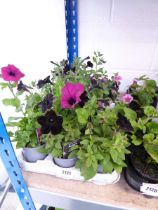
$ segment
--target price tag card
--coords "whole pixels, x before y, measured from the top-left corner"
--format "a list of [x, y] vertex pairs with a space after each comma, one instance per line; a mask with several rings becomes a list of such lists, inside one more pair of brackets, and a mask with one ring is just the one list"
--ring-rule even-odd
[[141, 187], [140, 186], [140, 191], [144, 194], [152, 196], [154, 196], [158, 197], [158, 184], [143, 183]]
[[55, 175], [58, 177], [69, 179], [72, 179], [73, 177], [73, 171], [72, 170], [67, 168], [63, 168], [59, 167], [58, 169], [56, 166], [55, 171]]

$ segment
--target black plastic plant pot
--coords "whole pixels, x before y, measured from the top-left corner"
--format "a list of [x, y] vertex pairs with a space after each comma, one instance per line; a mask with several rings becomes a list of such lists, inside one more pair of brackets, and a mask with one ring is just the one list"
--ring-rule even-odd
[[[150, 183], [157, 184], [158, 182], [158, 178], [157, 173], [158, 175], [158, 168], [157, 170], [158, 165], [148, 164], [148, 166], [145, 162], [145, 157], [146, 153], [142, 150], [141, 146], [136, 152], [132, 151], [132, 154], [127, 156], [126, 159], [127, 168], [125, 168], [124, 172], [125, 178], [128, 184], [134, 189], [138, 191], [140, 191], [140, 187], [144, 184], [142, 183]], [[137, 154], [139, 153], [141, 157], [139, 161]], [[135, 155], [133, 154], [136, 153]], [[138, 151], [140, 152], [137, 152]]]
[[132, 151], [130, 157], [129, 155], [130, 159], [129, 160], [137, 174], [141, 177], [147, 181], [145, 182], [154, 183], [158, 183], [158, 164], [150, 162], [147, 161], [147, 160], [149, 157], [148, 153], [146, 151], [143, 146], [135, 146]]
[[140, 187], [141, 187], [143, 183], [147, 183], [147, 181], [139, 175], [137, 173], [132, 165], [130, 161], [130, 160], [129, 156], [126, 161], [127, 161], [127, 168], [125, 168], [124, 173], [125, 179], [129, 186], [133, 188], [134, 190], [139, 191], [140, 191]]

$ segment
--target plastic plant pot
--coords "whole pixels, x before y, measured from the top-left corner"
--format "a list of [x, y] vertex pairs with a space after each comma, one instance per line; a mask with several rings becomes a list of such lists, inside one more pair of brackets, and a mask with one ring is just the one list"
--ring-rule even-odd
[[54, 157], [53, 159], [55, 164], [61, 167], [65, 168], [69, 168], [75, 166], [77, 159], [78, 158], [69, 158], [67, 159]]
[[43, 145], [42, 145], [34, 148], [24, 148], [23, 151], [23, 155], [25, 160], [29, 162], [36, 162], [38, 160], [42, 160], [48, 155], [40, 153], [38, 150], [39, 149], [45, 146]]

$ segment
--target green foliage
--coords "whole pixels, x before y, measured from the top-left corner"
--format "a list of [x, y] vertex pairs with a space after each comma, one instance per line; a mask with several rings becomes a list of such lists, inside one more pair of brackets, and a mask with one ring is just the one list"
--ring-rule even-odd
[[156, 100], [157, 102], [158, 97], [156, 81], [148, 78], [144, 75], [140, 77], [134, 80], [136, 81], [129, 87], [129, 92], [134, 98], [134, 99], [139, 105], [141, 107], [152, 105], [154, 104], [154, 100]]
[[[136, 146], [143, 145], [145, 150], [146, 150], [150, 157], [150, 159], [153, 159], [157, 164], [158, 162], [158, 123], [153, 121], [154, 118], [158, 118], [158, 112], [154, 107], [150, 106], [145, 106], [143, 110], [144, 110], [144, 114], [142, 118], [138, 117], [136, 119], [128, 118], [128, 119], [131, 123], [133, 130], [131, 133], [131, 137], [132, 143]], [[151, 84], [152, 86], [152, 83]]]
[[37, 106], [37, 104], [41, 101], [43, 94], [41, 90], [41, 92], [37, 89], [35, 88], [35, 84], [33, 81], [31, 86], [29, 86], [32, 91], [31, 93], [28, 89], [28, 91], [19, 91], [17, 88], [17, 83], [13, 83], [9, 82], [8, 83], [0, 82], [0, 87], [3, 91], [9, 89], [13, 97], [11, 98], [6, 98], [2, 100], [3, 104], [6, 106], [11, 106], [16, 109], [15, 110], [16, 113], [14, 117], [14, 114], [8, 118], [8, 122], [5, 124], [9, 127], [14, 129], [10, 133], [11, 139], [16, 142], [16, 146], [17, 148], [30, 147], [32, 148], [38, 146], [40, 143], [37, 138], [36, 129], [39, 128], [39, 124], [37, 122], [37, 117], [41, 115], [41, 112]]
[[77, 155], [78, 159], [77, 162], [76, 167], [80, 169], [81, 173], [85, 179], [90, 179], [96, 174], [98, 169], [98, 165], [101, 165], [104, 173], [110, 173], [114, 170], [120, 173], [122, 170], [122, 168], [126, 166], [125, 161], [125, 154], [128, 154], [129, 152], [127, 148], [129, 145], [128, 139], [124, 132], [119, 131], [116, 121], [117, 119], [117, 108], [110, 109], [105, 107], [105, 110], [97, 113], [98, 114], [91, 115], [91, 124], [87, 124], [87, 128], [84, 135], [81, 136], [81, 141], [78, 147], [78, 151]]
[[126, 166], [124, 160], [125, 162], [125, 155], [130, 151], [126, 150], [129, 145], [127, 137], [124, 134], [116, 133], [112, 136], [104, 137], [99, 137], [95, 135], [89, 135], [85, 136], [83, 140], [81, 142], [77, 156], [78, 158], [76, 167], [80, 169], [81, 173], [81, 175], [83, 175], [85, 179], [89, 179], [93, 177], [97, 172], [98, 168], [98, 165], [101, 165], [104, 173], [110, 173], [114, 170], [115, 170], [120, 173], [122, 170], [122, 168]]
[[13, 106], [17, 108], [20, 106], [20, 100], [17, 98], [9, 98], [11, 99], [6, 98], [8, 99], [3, 99], [2, 101], [5, 106]]

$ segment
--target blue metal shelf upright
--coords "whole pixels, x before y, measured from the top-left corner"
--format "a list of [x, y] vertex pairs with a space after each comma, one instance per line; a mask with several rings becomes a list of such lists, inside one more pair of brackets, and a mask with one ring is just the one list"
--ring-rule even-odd
[[24, 209], [25, 210], [36, 210], [36, 209], [33, 202], [31, 197], [24, 179], [18, 162], [13, 148], [4, 123], [2, 117], [0, 113], [0, 155], [5, 167], [7, 171], [12, 184], [19, 198]]
[[[24, 209], [25, 210], [36, 210], [35, 206], [30, 195], [29, 191], [22, 174], [21, 171], [20, 167], [13, 148], [9, 137], [4, 123], [1, 114], [0, 115], [0, 156], [8, 173], [9, 177], [14, 188], [19, 198]], [[78, 22], [77, 17], [78, 13], [77, 8], [78, 10], [78, 4], [77, 0], [65, 0], [65, 15], [66, 29], [67, 51], [67, 57], [70, 64], [73, 62], [73, 58], [78, 56]]]
[[73, 58], [78, 56], [78, 4], [77, 0], [65, 0], [65, 14], [66, 26], [67, 50], [67, 55], [70, 65], [73, 61]]

